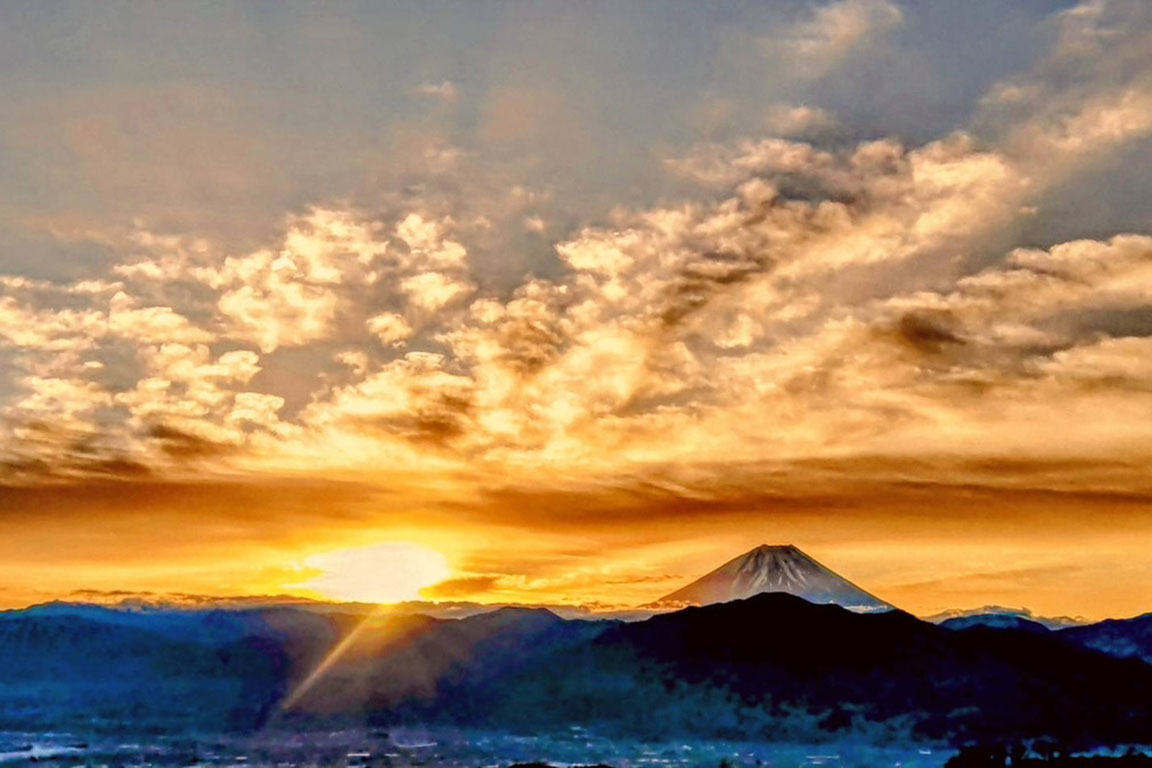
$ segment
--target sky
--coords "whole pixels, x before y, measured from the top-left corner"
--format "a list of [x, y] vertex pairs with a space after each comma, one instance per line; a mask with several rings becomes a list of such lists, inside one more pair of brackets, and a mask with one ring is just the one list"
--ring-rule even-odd
[[630, 606], [656, 599], [755, 545], [791, 543], [882, 598], [917, 614], [994, 604], [1093, 618], [1152, 611], [1152, 156], [1152, 7], [1141, 0], [698, 2], [28, 2], [0, 1], [0, 608], [58, 599], [206, 599], [269, 595], [390, 602], [405, 599]]

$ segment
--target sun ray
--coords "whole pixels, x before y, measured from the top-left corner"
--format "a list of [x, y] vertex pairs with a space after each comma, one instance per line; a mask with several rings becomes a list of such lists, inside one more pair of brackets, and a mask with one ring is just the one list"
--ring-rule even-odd
[[294, 707], [315, 685], [344, 655], [371, 624], [381, 611], [381, 606], [376, 606], [343, 638], [336, 644], [320, 662], [281, 703], [280, 710], [287, 711]]

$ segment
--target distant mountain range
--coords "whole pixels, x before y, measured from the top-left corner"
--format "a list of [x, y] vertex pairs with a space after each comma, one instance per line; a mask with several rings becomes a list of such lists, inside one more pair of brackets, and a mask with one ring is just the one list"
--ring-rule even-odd
[[1056, 617], [1039, 616], [1025, 608], [1012, 608], [1001, 606], [989, 605], [972, 609], [954, 609], [923, 617], [927, 621], [940, 624], [948, 624], [955, 627], [977, 624], [992, 624], [999, 622], [1010, 624], [1014, 621], [1041, 625], [1049, 629], [1060, 629], [1092, 623], [1083, 618], [1066, 616]]
[[75, 730], [311, 728], [363, 724], [375, 726], [434, 724], [535, 732], [581, 725], [612, 735], [649, 738], [689, 736], [807, 741], [841, 738], [888, 742], [897, 739], [957, 742], [1049, 736], [1080, 746], [1148, 740], [1152, 725], [1152, 615], [1053, 630], [1022, 617], [991, 613], [952, 618], [939, 625], [917, 619], [856, 588], [791, 547], [762, 547], [744, 555], [674, 594], [702, 601], [720, 593], [784, 587], [803, 596], [770, 590], [739, 599], [660, 613], [642, 621], [564, 619], [544, 609], [507, 608], [457, 619], [350, 612], [305, 605], [203, 610], [121, 609], [60, 603], [0, 613], [0, 730]]
[[952, 630], [980, 628], [993, 629], [1008, 629], [1039, 634], [1053, 634], [1080, 646], [1100, 651], [1119, 658], [1137, 658], [1152, 664], [1152, 613], [1126, 619], [1110, 619], [1094, 623], [1073, 623], [1062, 619], [1026, 618], [1017, 612], [986, 611], [956, 616], [939, 622], [939, 626]]

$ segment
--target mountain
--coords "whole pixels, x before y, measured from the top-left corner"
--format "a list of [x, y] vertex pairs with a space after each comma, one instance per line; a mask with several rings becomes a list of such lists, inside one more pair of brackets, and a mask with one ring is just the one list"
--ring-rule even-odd
[[378, 712], [391, 721], [478, 721], [484, 713], [473, 705], [470, 690], [507, 676], [549, 654], [589, 639], [616, 622], [566, 620], [545, 609], [504, 608], [459, 619], [442, 619], [418, 615], [343, 614], [309, 607], [266, 607], [240, 610], [122, 609], [80, 604], [55, 603], [0, 613], [0, 730], [87, 730], [100, 732], [130, 728], [233, 730], [330, 720], [357, 723], [372, 722]]
[[809, 740], [835, 738], [886, 740], [902, 737], [949, 740], [1055, 737], [1076, 746], [1140, 740], [1152, 731], [1152, 667], [1135, 660], [1116, 659], [1066, 642], [1055, 633], [1038, 634], [981, 627], [952, 632], [896, 610], [861, 614], [833, 605], [815, 605], [785, 593], [768, 593], [745, 599], [667, 613], [642, 622], [615, 625], [578, 649], [544, 660], [503, 684], [488, 706], [503, 722], [527, 729], [572, 722], [611, 732], [657, 738], [688, 734], [711, 737]]
[[101, 606], [55, 603], [0, 614], [0, 730], [116, 730], [130, 727], [245, 729], [260, 726], [300, 677], [308, 672], [359, 622], [359, 618], [335, 614], [321, 615], [293, 608], [229, 611], [118, 610]]
[[1039, 616], [1025, 608], [1012, 608], [995, 605], [989, 605], [971, 609], [950, 609], [934, 615], [923, 617], [925, 621], [957, 628], [968, 626], [974, 623], [990, 625], [1008, 626], [1012, 624], [1012, 619], [1018, 619], [1024, 622], [1041, 625], [1049, 630], [1056, 630], [1088, 624], [1086, 619], [1066, 616], [1052, 617]]
[[1092, 624], [1064, 629], [1059, 632], [1060, 636], [1077, 644], [1119, 657], [1136, 657], [1152, 665], [1152, 612], [1137, 617], [1126, 619], [1111, 619]]
[[1137, 658], [1152, 665], [1152, 613], [1125, 619], [1109, 619], [1094, 623], [1066, 624], [1071, 619], [1044, 619], [1032, 617], [1028, 611], [1005, 609], [1003, 612], [949, 612], [949, 617], [938, 621], [939, 616], [925, 619], [949, 630], [964, 630], [978, 627], [1020, 631], [1058, 636], [1064, 641], [1080, 647], [1094, 650], [1118, 658]]
[[831, 603], [857, 611], [876, 611], [891, 610], [893, 606], [869, 593], [822, 565], [794, 546], [788, 545], [774, 546], [762, 545], [732, 560], [688, 585], [656, 601], [653, 606], [680, 607], [688, 605], [706, 605], [747, 598], [763, 592], [784, 592], [817, 604]]
[[989, 613], [985, 614], [974, 614], [954, 617], [939, 622], [939, 626], [953, 630], [969, 629], [975, 627], [981, 627], [1033, 632], [1042, 634], [1051, 631], [1048, 627], [1038, 622], [1015, 615], [1009, 614]]
[[180, 639], [142, 627], [68, 615], [3, 618], [0, 627], [0, 730], [65, 730], [73, 728], [122, 728], [124, 723], [141, 722], [172, 730], [205, 724], [229, 728], [257, 725], [280, 696], [281, 649], [247, 638], [211, 644]]
[[[389, 604], [354, 602], [335, 602], [281, 595], [225, 597], [181, 594], [177, 595], [136, 595], [111, 598], [94, 594], [94, 600], [80, 602], [50, 601], [15, 610], [36, 612], [45, 615], [49, 613], [115, 612], [121, 614], [161, 615], [200, 614], [209, 611], [232, 613], [291, 608], [316, 614], [336, 613], [345, 615], [382, 616], [420, 615], [446, 619], [460, 619], [505, 608], [544, 608], [566, 619], [611, 619], [632, 620], [651, 616], [653, 611], [642, 608], [608, 608], [571, 604], [480, 603], [456, 600], [412, 600]], [[0, 617], [13, 610], [0, 610]]]
[[968, 629], [976, 626], [1041, 633], [1052, 632], [1067, 642], [1120, 658], [1138, 658], [1152, 665], [1152, 613], [1125, 619], [1109, 619], [1094, 623], [1085, 623], [1082, 619], [1037, 617], [1025, 609], [1012, 609], [990, 606], [972, 611], [951, 611], [925, 619], [945, 628], [955, 630]]
[[1082, 747], [1137, 741], [1152, 731], [1152, 666], [1136, 658], [1115, 658], [1092, 647], [1128, 655], [1147, 649], [1152, 616], [1060, 631], [982, 625], [949, 630], [897, 610], [861, 612], [773, 591], [723, 603], [666, 612], [640, 622], [567, 620], [545, 609], [509, 608], [459, 619], [322, 612], [283, 607], [233, 611], [121, 611], [63, 604], [0, 614], [0, 731], [162, 729], [165, 733], [263, 728], [291, 729], [429, 725], [540, 733], [583, 725], [607, 736], [659, 739], [693, 737], [811, 742], [830, 739], [964, 741], [1051, 737]]
[[357, 634], [312, 688], [292, 698], [289, 716], [382, 715], [384, 720], [409, 722], [439, 720], [475, 723], [485, 717], [483, 708], [474, 706], [475, 691], [491, 682], [496, 684], [540, 659], [566, 650], [592, 638], [617, 622], [594, 622], [563, 619], [548, 610], [506, 607], [495, 611], [452, 620], [413, 616], [384, 619], [374, 631]]

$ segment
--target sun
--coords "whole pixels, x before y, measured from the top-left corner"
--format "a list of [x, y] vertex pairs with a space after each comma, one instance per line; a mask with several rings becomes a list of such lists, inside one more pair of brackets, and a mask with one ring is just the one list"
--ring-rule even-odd
[[320, 593], [335, 600], [384, 604], [419, 599], [420, 589], [444, 581], [452, 574], [445, 555], [417, 544], [397, 542], [387, 542], [364, 547], [339, 550], [310, 556], [303, 561], [306, 568], [320, 572], [315, 578], [297, 586]]

